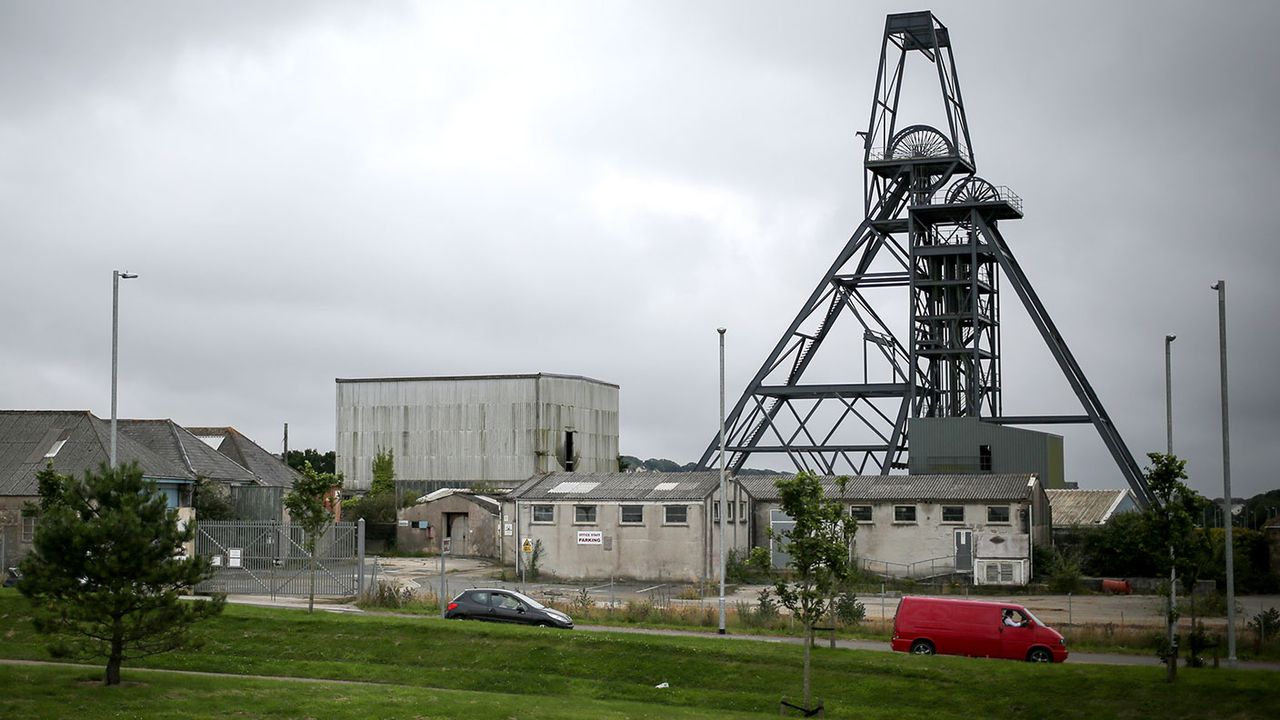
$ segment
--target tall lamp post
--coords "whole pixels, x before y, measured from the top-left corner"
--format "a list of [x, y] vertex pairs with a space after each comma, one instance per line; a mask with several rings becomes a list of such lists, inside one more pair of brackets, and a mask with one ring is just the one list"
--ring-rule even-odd
[[[1176, 636], [1176, 575], [1175, 552], [1172, 536], [1169, 547], [1170, 570], [1169, 603], [1169, 612], [1167, 624], [1168, 638], [1167, 677], [1169, 682], [1173, 682], [1176, 675], [1178, 648]], [[1166, 419], [1167, 423], [1167, 453], [1171, 458], [1173, 454], [1172, 392], [1171, 373], [1171, 343], [1176, 339], [1176, 335], [1166, 334], [1165, 340]], [[1166, 513], [1170, 512], [1172, 508], [1166, 508]], [[1172, 504], [1173, 496], [1167, 501]]]
[[725, 520], [728, 514], [728, 498], [726, 494], [725, 419], [725, 327], [717, 328], [719, 337], [719, 482], [721, 507], [720, 520], [720, 537], [719, 574], [720, 578], [719, 597], [719, 622], [718, 633], [722, 635], [726, 633], [725, 584], [725, 543], [726, 537]]
[[1225, 538], [1225, 562], [1226, 582], [1228, 661], [1229, 666], [1235, 667], [1236, 657], [1232, 517], [1232, 498], [1230, 476], [1228, 389], [1226, 305], [1226, 282], [1220, 279], [1210, 287], [1218, 293], [1222, 428], [1223, 442], [1223, 471], [1224, 493], [1223, 505]]
[[110, 456], [110, 468], [115, 469], [117, 465], [117, 384], [118, 362], [118, 309], [119, 283], [121, 279], [135, 279], [137, 275], [113, 269], [112, 331], [111, 388]]

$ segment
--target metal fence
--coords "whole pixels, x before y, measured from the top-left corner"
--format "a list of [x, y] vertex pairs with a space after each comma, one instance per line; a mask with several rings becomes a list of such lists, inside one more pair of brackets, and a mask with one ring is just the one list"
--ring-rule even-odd
[[[266, 521], [197, 522], [195, 548], [196, 555], [210, 559], [214, 574], [195, 588], [197, 592], [237, 594], [306, 596], [310, 593], [311, 557], [306, 548], [305, 534], [300, 526]], [[359, 523], [335, 523], [316, 541], [315, 593], [319, 596], [353, 596], [359, 593], [363, 579], [363, 540]]]

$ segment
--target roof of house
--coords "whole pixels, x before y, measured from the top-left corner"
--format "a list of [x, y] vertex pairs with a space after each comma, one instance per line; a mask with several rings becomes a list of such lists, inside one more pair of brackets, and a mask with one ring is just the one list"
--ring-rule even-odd
[[1136, 503], [1130, 490], [1050, 489], [1045, 491], [1049, 501], [1054, 526], [1063, 527], [1086, 525], [1098, 525], [1106, 523], [1118, 510], [1135, 509]]
[[191, 434], [233, 461], [251, 471], [264, 486], [291, 487], [302, 475], [276, 456], [260, 446], [231, 426], [192, 426], [186, 428]]
[[171, 462], [182, 464], [191, 476], [230, 483], [255, 484], [259, 482], [254, 472], [211, 447], [188, 430], [167, 419], [149, 420], [118, 420], [120, 433], [131, 437]]
[[[898, 500], [924, 501], [929, 500], [1024, 500], [1031, 494], [1031, 482], [1037, 475], [1030, 473], [1003, 473], [999, 474], [937, 474], [849, 476], [842, 492], [836, 476], [820, 476], [825, 497], [852, 500], [887, 501]], [[780, 500], [780, 494], [774, 482], [775, 476], [741, 476], [738, 481], [755, 500], [770, 501]]]
[[432, 502], [456, 495], [477, 504], [494, 514], [498, 514], [500, 510], [500, 505], [499, 501], [485, 494], [481, 494], [466, 488], [441, 488], [418, 498], [416, 502], [420, 504]]
[[[50, 463], [62, 474], [78, 476], [108, 463], [110, 456], [110, 422], [96, 417], [88, 411], [28, 411], [4, 410], [0, 413], [0, 496], [36, 496], [38, 492], [37, 473]], [[153, 450], [121, 430], [118, 424], [117, 441], [117, 458], [121, 463], [137, 462], [147, 478], [193, 480], [193, 476], [183, 463]]]
[[595, 500], [702, 501], [713, 493], [719, 486], [719, 474], [715, 472], [665, 473], [654, 472], [642, 473], [602, 472], [597, 473], [557, 472], [535, 476], [511, 492], [509, 496], [522, 500]]

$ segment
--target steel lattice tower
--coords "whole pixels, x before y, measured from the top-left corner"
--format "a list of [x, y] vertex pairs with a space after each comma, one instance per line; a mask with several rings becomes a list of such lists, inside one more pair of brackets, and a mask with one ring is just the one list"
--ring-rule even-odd
[[[948, 30], [929, 11], [887, 16], [869, 125], [864, 137], [864, 221], [859, 225], [726, 417], [726, 465], [737, 472], [752, 454], [785, 455], [797, 469], [823, 473], [887, 474], [905, 466], [909, 417], [973, 417], [996, 424], [1092, 423], [1143, 507], [1150, 499], [1143, 475], [1000, 233], [999, 222], [1022, 218], [1022, 200], [1009, 190], [978, 177]], [[1006, 416], [1002, 414], [1000, 366], [1000, 288], [1002, 275], [1014, 289], [1083, 406], [1084, 415]], [[933, 68], [945, 120], [939, 127], [898, 121], [907, 63], [922, 58]], [[835, 380], [816, 379], [815, 364], [841, 319], [861, 337], [863, 361], [862, 382], [852, 382], [848, 348], [832, 350]], [[718, 467], [718, 434], [699, 461], [699, 468]], [[889, 310], [910, 307], [905, 327], [885, 309], [884, 293], [897, 293]], [[873, 356], [886, 376], [872, 383], [867, 365]]]

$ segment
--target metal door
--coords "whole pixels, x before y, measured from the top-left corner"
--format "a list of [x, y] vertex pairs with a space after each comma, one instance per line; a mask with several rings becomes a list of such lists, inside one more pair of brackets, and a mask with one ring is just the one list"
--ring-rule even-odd
[[973, 571], [972, 539], [972, 531], [968, 529], [958, 529], [954, 531], [955, 553], [955, 571]]

